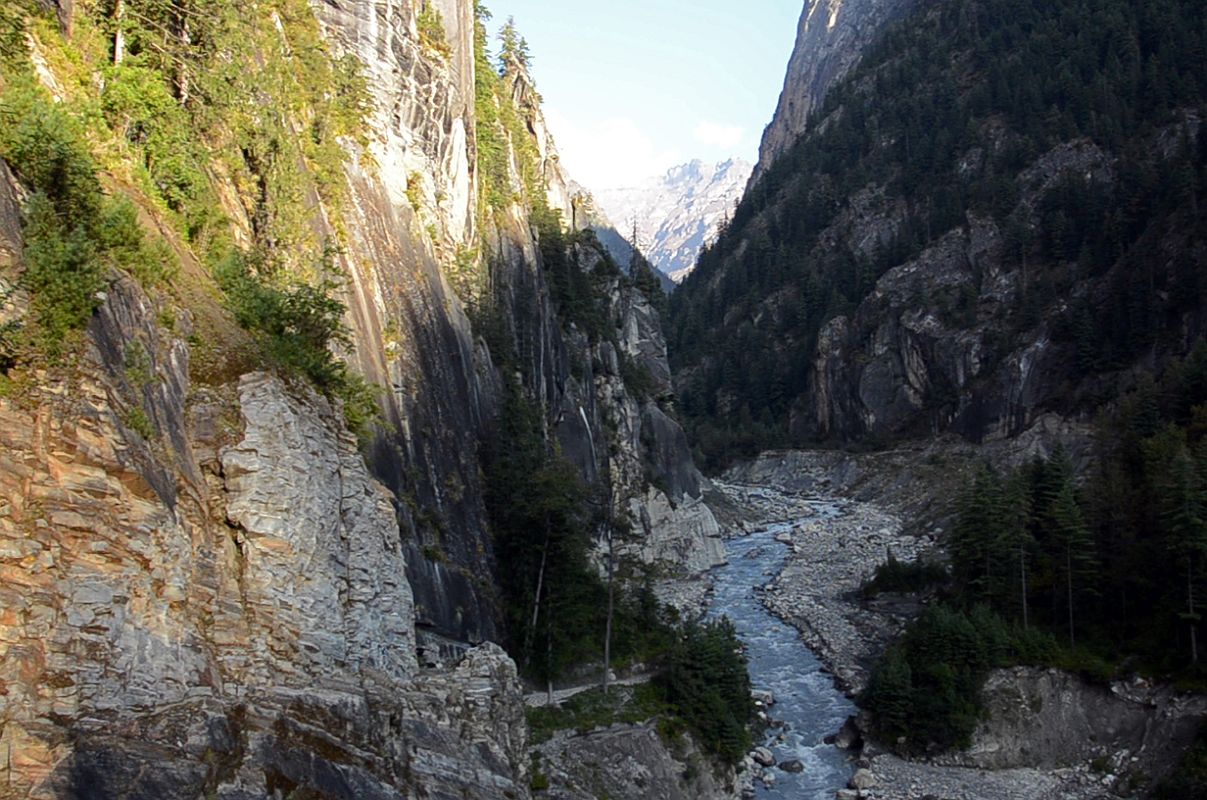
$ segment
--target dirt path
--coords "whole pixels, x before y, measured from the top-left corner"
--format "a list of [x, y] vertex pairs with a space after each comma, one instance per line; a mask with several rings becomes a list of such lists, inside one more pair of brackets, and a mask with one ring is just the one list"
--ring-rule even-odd
[[[553, 691], [553, 705], [559, 705], [564, 701], [587, 690], [597, 688], [601, 685], [598, 681]], [[610, 686], [632, 686], [648, 682], [652, 676], [647, 673], [614, 680], [610, 682]], [[548, 693], [543, 691], [529, 693], [525, 694], [525, 703], [529, 706], [540, 706], [548, 704]]]

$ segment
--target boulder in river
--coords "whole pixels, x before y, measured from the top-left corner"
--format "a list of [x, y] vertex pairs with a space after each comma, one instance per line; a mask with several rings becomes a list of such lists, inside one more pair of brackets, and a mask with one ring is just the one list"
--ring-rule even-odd
[[804, 768], [803, 762], [798, 759], [792, 759], [781, 762], [778, 766], [783, 771], [791, 773], [799, 773], [803, 772]]
[[769, 749], [765, 747], [757, 747], [751, 752], [751, 756], [755, 762], [765, 767], [770, 767], [776, 765], [775, 757]]
[[859, 768], [850, 779], [849, 788], [861, 791], [875, 787], [878, 781], [875, 775], [869, 770], [865, 768]]
[[857, 748], [860, 744], [862, 740], [862, 736], [861, 731], [853, 715], [845, 721], [842, 727], [834, 737], [833, 744], [840, 749], [846, 750]]

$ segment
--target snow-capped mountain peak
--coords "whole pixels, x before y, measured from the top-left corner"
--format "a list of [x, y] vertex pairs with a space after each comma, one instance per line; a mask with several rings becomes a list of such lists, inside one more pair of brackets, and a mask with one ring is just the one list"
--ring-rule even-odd
[[720, 225], [729, 215], [744, 189], [753, 167], [749, 162], [735, 158], [716, 164], [708, 164], [698, 159], [669, 169], [664, 175], [649, 179], [634, 187], [605, 190], [596, 194], [596, 201], [609, 218], [624, 235], [631, 236], [636, 221], [638, 239], [644, 253], [657, 268], [677, 283], [694, 268], [698, 253], [715, 235]]

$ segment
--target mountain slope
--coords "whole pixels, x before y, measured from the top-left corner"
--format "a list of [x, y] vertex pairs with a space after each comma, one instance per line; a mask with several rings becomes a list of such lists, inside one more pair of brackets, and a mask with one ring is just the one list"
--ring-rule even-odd
[[614, 224], [630, 235], [635, 221], [639, 240], [645, 255], [660, 272], [679, 283], [694, 267], [699, 251], [714, 238], [721, 225], [727, 220], [749, 177], [752, 166], [741, 159], [733, 159], [714, 165], [707, 165], [698, 160], [672, 168], [662, 176], [648, 179], [638, 186], [606, 190], [598, 194], [597, 201]]
[[[672, 392], [658, 313], [580, 226], [528, 78], [514, 63], [500, 71], [486, 51], [482, 6], [467, 0], [313, 2], [305, 0], [125, 0], [120, 4], [65, 2], [4, 7], [29, 37], [0, 35], [0, 386], [0, 642], [0, 739], [10, 752], [5, 797], [528, 797], [530, 764], [517, 665], [494, 641], [520, 651], [513, 619], [522, 615], [502, 578], [525, 573], [501, 523], [489, 451], [519, 406], [532, 423], [528, 449], [565, 496], [584, 500], [558, 535], [573, 541], [575, 598], [546, 575], [541, 596], [563, 615], [592, 599], [569, 632], [543, 623], [540, 667], [552, 676], [603, 649], [604, 586], [590, 547], [613, 537], [626, 576], [702, 569], [718, 558], [720, 542], [682, 431], [667, 413]], [[633, 609], [623, 585], [615, 592], [618, 620]], [[615, 658], [636, 646], [616, 635]]]
[[975, 440], [1018, 434], [1046, 412], [1085, 416], [1135, 381], [1133, 370], [1186, 352], [1204, 329], [1204, 222], [1199, 203], [1207, 151], [1199, 129], [1206, 97], [1202, 4], [1179, 0], [1133, 6], [1125, 3], [938, 2], [918, 9], [879, 40], [810, 120], [807, 132], [753, 184], [726, 232], [672, 299], [675, 353], [683, 406], [705, 449], [718, 459], [766, 445], [891, 437], [953, 430]]

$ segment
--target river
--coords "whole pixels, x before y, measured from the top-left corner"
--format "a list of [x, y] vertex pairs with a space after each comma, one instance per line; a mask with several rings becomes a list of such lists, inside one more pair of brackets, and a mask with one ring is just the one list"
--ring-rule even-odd
[[[769, 786], [759, 779], [755, 782], [756, 796], [808, 800], [832, 800], [837, 790], [845, 787], [855, 768], [845, 752], [823, 742], [824, 736], [836, 732], [856, 708], [834, 685], [833, 680], [794, 629], [771, 614], [762, 604], [758, 590], [782, 570], [789, 548], [775, 539], [776, 535], [790, 530], [796, 521], [774, 524], [761, 531], [727, 542], [728, 563], [713, 572], [714, 592], [709, 614], [714, 617], [728, 616], [747, 648], [750, 675], [755, 689], [772, 691], [776, 702], [768, 711], [770, 718], [786, 722], [786, 727], [767, 729], [755, 742], [771, 749], [778, 763], [799, 759], [804, 768], [799, 774], [773, 768], [774, 784]], [[836, 517], [841, 513], [837, 505], [821, 502], [815, 505], [812, 519]]]

